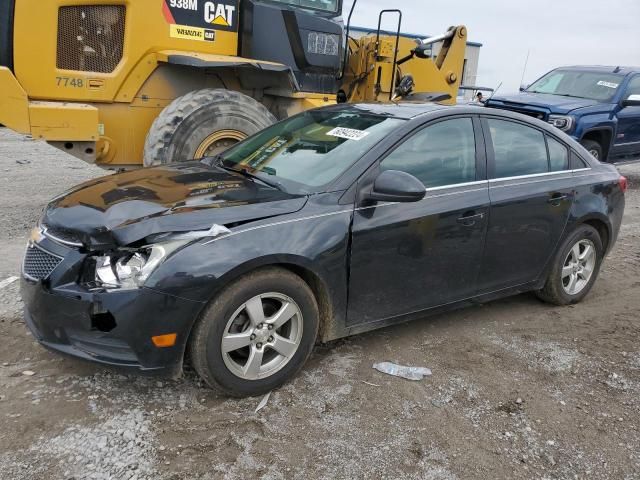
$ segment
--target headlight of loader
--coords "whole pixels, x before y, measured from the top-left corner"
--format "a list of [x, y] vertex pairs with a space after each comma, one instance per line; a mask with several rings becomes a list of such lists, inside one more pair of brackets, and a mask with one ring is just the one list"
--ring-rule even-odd
[[574, 119], [570, 116], [556, 115], [550, 115], [548, 119], [548, 123], [565, 132], [570, 131], [573, 127], [574, 123]]
[[96, 257], [95, 281], [104, 287], [121, 289], [125, 290], [138, 288], [142, 286], [156, 268], [173, 252], [190, 241], [180, 240], [161, 243], [145, 246], [136, 251], [119, 252], [112, 255]]

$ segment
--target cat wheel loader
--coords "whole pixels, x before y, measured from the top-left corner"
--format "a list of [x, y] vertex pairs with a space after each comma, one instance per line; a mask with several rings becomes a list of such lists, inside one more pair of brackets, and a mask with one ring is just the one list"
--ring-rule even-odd
[[[428, 98], [454, 103], [462, 75], [467, 35], [465, 26], [452, 27], [443, 35], [420, 42], [400, 36], [402, 14], [401, 10], [382, 10], [377, 31], [356, 40], [348, 34], [353, 7], [346, 27], [342, 18], [342, 0], [1, 0], [0, 5], [0, 124], [48, 143], [86, 161], [111, 169], [134, 168], [214, 155], [276, 121], [305, 110], [339, 102], [386, 102], [428, 92]], [[398, 35], [381, 35], [380, 24], [386, 15], [398, 20]], [[440, 41], [441, 47], [435, 54], [433, 45]]]

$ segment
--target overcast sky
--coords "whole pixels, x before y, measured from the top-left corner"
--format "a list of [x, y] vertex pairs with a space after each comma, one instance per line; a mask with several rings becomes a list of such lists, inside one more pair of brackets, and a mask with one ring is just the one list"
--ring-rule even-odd
[[[500, 92], [518, 91], [528, 50], [531, 50], [524, 83], [530, 83], [554, 67], [575, 64], [624, 65], [640, 66], [640, 0], [445, 0], [359, 0], [352, 20], [353, 26], [376, 27], [380, 9], [398, 8], [404, 11], [402, 31], [430, 35], [443, 34], [449, 25], [467, 25], [469, 33], [468, 40], [483, 44], [480, 55], [477, 85], [494, 87], [503, 82]], [[353, 0], [345, 0], [343, 11], [345, 23]], [[390, 14], [387, 21], [383, 23], [383, 28], [394, 29]]]

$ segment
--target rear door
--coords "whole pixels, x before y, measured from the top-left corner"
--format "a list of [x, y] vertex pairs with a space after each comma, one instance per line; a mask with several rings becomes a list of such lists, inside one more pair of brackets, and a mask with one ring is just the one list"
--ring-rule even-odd
[[486, 243], [482, 266], [478, 282], [480, 293], [488, 293], [530, 282], [538, 278], [558, 243], [564, 230], [573, 199], [572, 174], [569, 165], [569, 150], [562, 142], [543, 131], [513, 120], [486, 116], [482, 121], [488, 154], [489, 194], [491, 203]]
[[[640, 107], [636, 106], [629, 106], [621, 108], [617, 115], [618, 121], [617, 135], [614, 141], [614, 156], [640, 156]], [[636, 75], [631, 80], [622, 98], [626, 99], [631, 95], [640, 95], [640, 75]]]
[[412, 174], [423, 182], [427, 191], [426, 197], [421, 201], [413, 203], [376, 204], [357, 208], [353, 219], [350, 267], [348, 319], [350, 325], [386, 319], [467, 298], [474, 295], [484, 241], [489, 202], [484, 148], [479, 120], [468, 116], [438, 121], [423, 128], [406, 140], [381, 162], [378, 170], [399, 170]]

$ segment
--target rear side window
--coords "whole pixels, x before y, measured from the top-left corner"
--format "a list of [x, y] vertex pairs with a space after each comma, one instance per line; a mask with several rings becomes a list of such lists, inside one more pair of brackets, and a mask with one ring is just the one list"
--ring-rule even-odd
[[582, 158], [578, 156], [575, 152], [571, 151], [570, 162], [570, 168], [574, 170], [577, 169], [588, 168], [589, 166]]
[[562, 144], [551, 137], [547, 136], [547, 142], [549, 154], [550, 164], [550, 170], [553, 172], [568, 170], [569, 164], [569, 158], [568, 149]]
[[473, 124], [471, 118], [460, 118], [440, 122], [425, 128], [409, 138], [381, 162], [380, 166], [381, 170], [399, 170], [410, 174], [422, 181], [426, 188], [431, 188], [475, 181], [476, 177], [476, 154]]
[[494, 178], [501, 178], [545, 173], [549, 171], [546, 142], [544, 134], [537, 130], [521, 124], [508, 121], [493, 119], [487, 119], [493, 144], [495, 163]]

